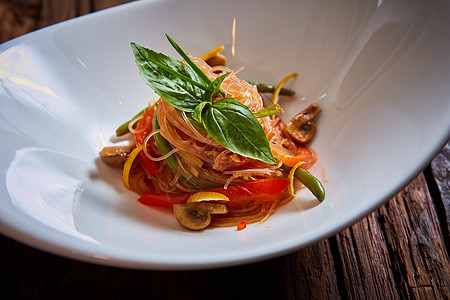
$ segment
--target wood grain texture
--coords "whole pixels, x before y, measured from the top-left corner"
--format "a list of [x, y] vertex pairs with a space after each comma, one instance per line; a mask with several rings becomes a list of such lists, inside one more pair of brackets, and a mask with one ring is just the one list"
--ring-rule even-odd
[[129, 2], [130, 0], [40, 0], [0, 0], [0, 43], [4, 42], [29, 32], [79, 16]]
[[25, 0], [21, 1], [7, 0], [0, 0], [0, 43], [4, 42], [34, 30], [38, 29], [38, 24], [40, 17], [41, 8], [40, 4], [40, 0]]
[[177, 299], [183, 294], [183, 299], [240, 299], [244, 298], [255, 299], [298, 299], [299, 295], [307, 299], [331, 299], [339, 297], [333, 260], [327, 240], [321, 242], [292, 254], [254, 264], [220, 269], [193, 271], [150, 271], [108, 267], [79, 262], [43, 252], [20, 244], [8, 238], [0, 237], [0, 257], [9, 259], [0, 259], [0, 270], [9, 270], [13, 272], [0, 271], [0, 281], [7, 289], [0, 289], [0, 299], [63, 299], [70, 295], [77, 298], [114, 299], [136, 298]]
[[429, 195], [424, 175], [420, 175], [385, 205], [361, 221], [336, 235], [344, 277], [347, 296], [352, 299], [370, 298], [374, 297], [378, 299], [434, 299], [449, 299], [450, 276], [450, 268], [448, 254], [433, 201]]
[[[440, 202], [437, 206], [443, 213], [444, 221], [447, 226], [446, 235], [448, 235], [450, 231], [450, 144], [447, 144], [444, 148], [436, 157], [431, 164], [432, 174], [439, 190], [436, 194], [436, 198], [440, 196]], [[446, 246], [449, 247], [449, 245]]]
[[446, 298], [450, 297], [449, 291], [450, 283], [449, 278], [450, 270], [448, 253], [446, 250], [434, 204], [429, 195], [425, 179], [422, 174], [384, 206], [380, 209], [385, 229], [386, 238], [389, 244], [394, 273], [398, 276], [399, 286], [399, 291], [402, 297], [406, 297], [414, 299], [430, 299], [442, 297]]
[[283, 284], [285, 293], [285, 299], [295, 299], [301, 294], [306, 299], [328, 299], [333, 298], [339, 295], [337, 275], [333, 256], [329, 240], [324, 240], [312, 246], [281, 258], [279, 266], [282, 271]]
[[[0, 235], [0, 299], [64, 299], [68, 298], [121, 299], [153, 299], [228, 299], [232, 298], [269, 299], [449, 299], [450, 272], [448, 255], [450, 214], [449, 201], [450, 150], [448, 144], [432, 163], [429, 172], [422, 173], [400, 192], [383, 206], [358, 222], [332, 237], [290, 254], [258, 263], [221, 269], [194, 271], [150, 271], [108, 267], [71, 260], [31, 248]], [[0, 0], [0, 43], [31, 31], [72, 18], [129, 1], [123, 0]]]
[[346, 296], [352, 299], [365, 299], [369, 297], [373, 297], [381, 299], [385, 296], [389, 299], [394, 299], [398, 298], [395, 279], [391, 269], [391, 263], [389, 253], [382, 229], [381, 225], [378, 221], [378, 212], [374, 212], [369, 216], [351, 227], [340, 233], [336, 236], [344, 277]]

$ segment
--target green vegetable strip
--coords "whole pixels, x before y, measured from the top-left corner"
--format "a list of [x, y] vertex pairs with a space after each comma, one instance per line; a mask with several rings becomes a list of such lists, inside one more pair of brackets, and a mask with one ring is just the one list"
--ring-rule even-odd
[[[210, 84], [212, 82], [207, 75], [202, 72], [198, 67], [178, 45], [174, 40], [172, 40], [166, 33], [166, 36], [169, 41], [174, 48], [197, 74], [206, 84]], [[224, 92], [220, 89], [219, 92], [222, 96], [225, 96]]]
[[[162, 155], [164, 155], [171, 151], [173, 149], [168, 141], [159, 133], [158, 133], [154, 135], [155, 142]], [[166, 158], [166, 161], [168, 165], [174, 173], [178, 173], [178, 162], [176, 156], [175, 157], [176, 153]], [[157, 114], [155, 111], [153, 126], [153, 130], [159, 130], [160, 128], [157, 118]]]
[[[216, 183], [202, 178], [197, 178], [193, 176], [188, 177], [182, 176], [181, 178], [183, 181], [188, 183], [199, 188], [215, 188], [220, 186]], [[169, 142], [159, 133], [154, 135], [155, 142], [162, 155], [165, 155], [173, 149]], [[177, 173], [179, 169], [177, 155], [175, 152], [174, 154], [166, 158], [166, 161], [171, 170], [175, 173]], [[157, 118], [157, 113], [155, 112], [153, 125], [153, 129], [156, 130], [160, 129], [160, 127]]]
[[280, 105], [278, 104], [275, 104], [271, 105], [261, 109], [254, 113], [254, 114], [256, 118], [260, 118], [273, 115], [279, 114], [284, 112]]
[[138, 117], [139, 117], [145, 113], [150, 107], [146, 107], [137, 114], [132, 118], [128, 121], [124, 123], [116, 129], [116, 136], [119, 136], [117, 137], [124, 135], [129, 132], [129, 128], [128, 127], [130, 122]]
[[[320, 180], [315, 177], [309, 172], [303, 168], [299, 167], [295, 171], [294, 175], [305, 187], [309, 189], [314, 196], [321, 202], [325, 199], [325, 190]], [[282, 168], [287, 172], [288, 172], [293, 168], [284, 164], [283, 163]]]
[[[248, 81], [248, 83], [253, 84], [251, 85], [256, 85], [257, 88], [260, 93], [272, 93], [275, 91], [276, 87], [276, 86], [268, 84], [255, 82]], [[292, 96], [296, 93], [293, 90], [285, 88], [281, 88], [280, 92], [278, 93], [281, 95], [288, 96]]]

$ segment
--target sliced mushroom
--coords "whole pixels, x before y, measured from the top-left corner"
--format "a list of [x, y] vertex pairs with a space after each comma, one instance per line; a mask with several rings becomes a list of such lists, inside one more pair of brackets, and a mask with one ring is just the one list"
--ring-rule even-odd
[[132, 151], [135, 147], [134, 143], [133, 145], [121, 146], [107, 146], [102, 149], [99, 153], [100, 156], [103, 161], [110, 166], [116, 168], [123, 168], [125, 162], [128, 156]]
[[206, 61], [208, 65], [212, 67], [217, 66], [225, 66], [227, 62], [227, 58], [223, 55], [219, 53], [212, 57], [207, 60]]
[[226, 214], [228, 211], [226, 205], [213, 203], [201, 202], [192, 202], [194, 203], [182, 204], [173, 204], [173, 210], [174, 214], [178, 222], [185, 227], [192, 230], [201, 230], [205, 228], [210, 224], [211, 220], [211, 214]]
[[299, 143], [306, 143], [310, 141], [314, 136], [317, 130], [317, 125], [311, 120], [322, 111], [318, 104], [314, 103], [301, 112], [291, 119], [289, 123], [285, 127], [286, 131], [291, 138], [295, 141]]

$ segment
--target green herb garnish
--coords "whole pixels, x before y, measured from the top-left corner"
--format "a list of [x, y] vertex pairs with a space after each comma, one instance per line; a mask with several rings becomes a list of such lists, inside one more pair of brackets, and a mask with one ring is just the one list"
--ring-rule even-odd
[[[221, 186], [216, 183], [200, 177], [196, 177], [189, 173], [189, 171], [183, 171], [181, 178], [183, 181], [200, 188], [215, 188]], [[154, 137], [156, 145], [163, 156], [168, 153], [173, 150], [172, 145], [159, 133], [155, 133]], [[177, 153], [174, 153], [166, 158], [166, 163], [174, 173], [178, 173], [179, 169], [178, 162], [179, 158]], [[160, 129], [157, 116], [157, 112], [155, 112], [153, 123], [153, 128], [156, 130]]]
[[284, 112], [280, 105], [278, 104], [273, 104], [271, 105], [261, 109], [254, 113], [256, 118], [261, 118], [263, 117], [275, 115]]
[[[138, 117], [144, 114], [150, 107], [149, 105], [148, 107], [147, 107], [143, 109], [137, 114], [132, 118], [118, 127], [116, 130], [116, 136], [118, 137], [126, 134], [130, 132], [128, 126], [129, 128], [129, 123]], [[137, 126], [136, 125], [135, 123], [133, 127]]]
[[205, 111], [202, 122], [208, 133], [214, 140], [232, 152], [248, 157], [257, 159], [267, 163], [274, 163], [276, 162], [273, 156], [265, 133], [252, 111], [246, 106], [237, 100], [232, 98], [225, 98], [217, 101]]
[[203, 125], [209, 135], [217, 142], [227, 149], [240, 155], [272, 164], [276, 163], [271, 151], [267, 137], [261, 125], [254, 114], [247, 106], [232, 98], [219, 99], [213, 103], [213, 99], [219, 95], [225, 95], [220, 89], [221, 82], [229, 75], [225, 74], [212, 81], [193, 63], [187, 55], [168, 35], [167, 37], [178, 53], [186, 60], [187, 64], [183, 62], [166, 55], [132, 43], [131, 45], [140, 74], [145, 81], [158, 95], [175, 108], [188, 113], [192, 113], [192, 119]]
[[200, 80], [197, 74], [186, 64], [162, 53], [158, 53], [154, 51], [138, 45], [132, 42], [131, 45], [140, 74], [146, 83], [161, 97], [168, 103], [178, 109], [188, 112], [193, 112], [195, 108], [203, 97], [206, 86]]

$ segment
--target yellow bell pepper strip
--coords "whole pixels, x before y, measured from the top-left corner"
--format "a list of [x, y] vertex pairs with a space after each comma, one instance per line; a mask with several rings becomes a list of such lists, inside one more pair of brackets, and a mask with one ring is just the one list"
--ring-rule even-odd
[[271, 105], [276, 104], [278, 101], [278, 96], [282, 87], [286, 82], [292, 78], [297, 77], [298, 75], [297, 73], [293, 73], [289, 75], [288, 75], [281, 80], [276, 87], [273, 93], [271, 101]]
[[137, 147], [130, 153], [130, 154], [125, 162], [122, 175], [122, 179], [124, 186], [128, 189], [130, 189], [129, 180], [129, 174], [134, 161], [139, 153], [142, 151], [143, 147], [142, 145]]
[[199, 58], [200, 58], [205, 61], [206, 61], [212, 58], [218, 54], [225, 49], [223, 45], [221, 45], [217, 47], [200, 56]]

